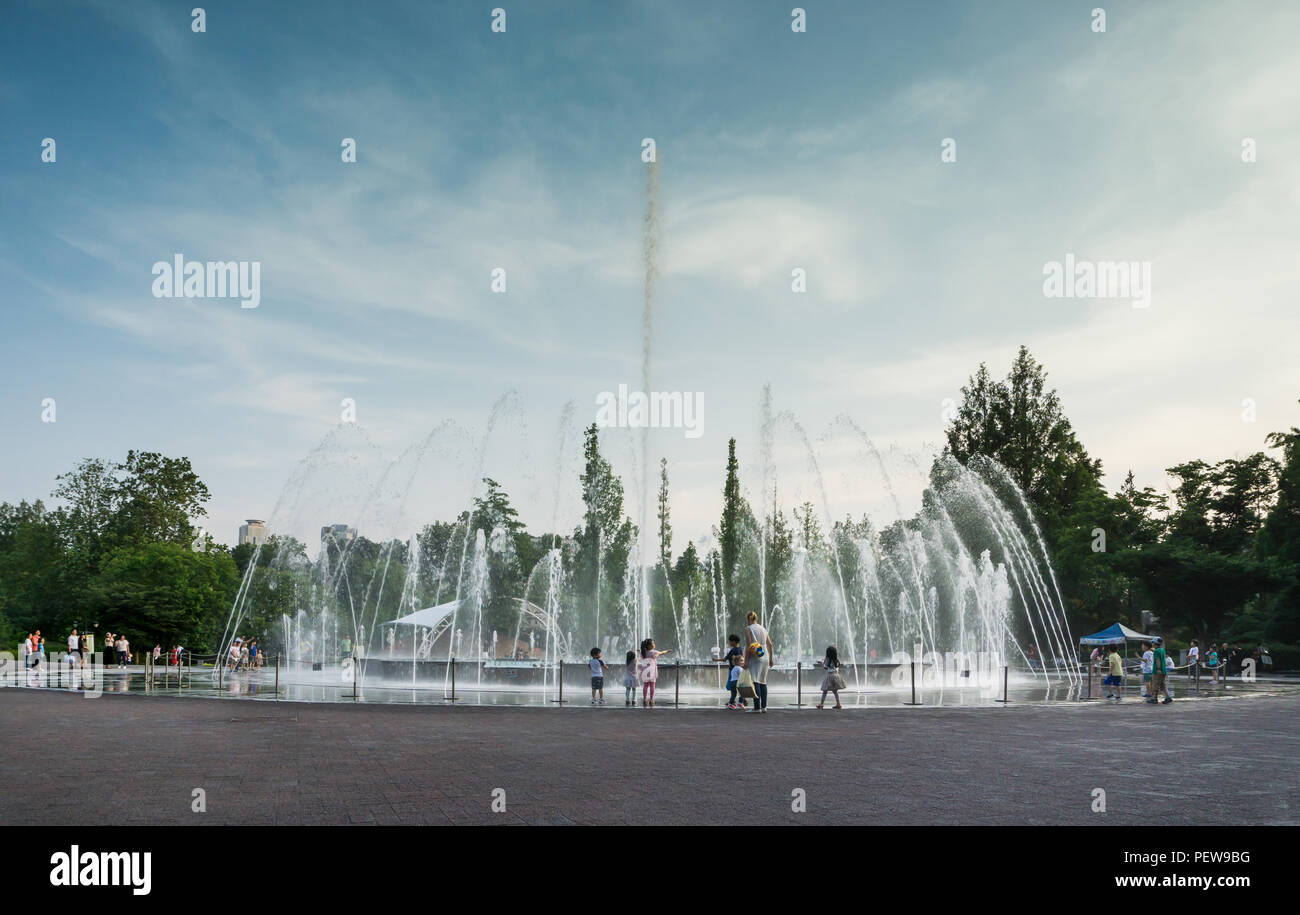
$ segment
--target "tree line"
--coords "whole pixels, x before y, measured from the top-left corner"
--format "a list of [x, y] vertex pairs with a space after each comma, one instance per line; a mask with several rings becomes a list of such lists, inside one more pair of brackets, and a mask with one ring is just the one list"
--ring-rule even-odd
[[[812, 503], [782, 509], [775, 482], [756, 511], [742, 491], [735, 439], [730, 440], [722, 470], [721, 509], [704, 555], [692, 541], [675, 552], [668, 463], [661, 460], [652, 529], [642, 550], [633, 549], [642, 535], [625, 509], [625, 488], [602, 451], [595, 424], [583, 433], [582, 522], [569, 532], [529, 533], [502, 486], [491, 478], [456, 520], [427, 523], [410, 542], [323, 542], [323, 561], [310, 559], [304, 543], [278, 534], [261, 546], [224, 547], [197, 530], [211, 496], [186, 459], [133, 450], [120, 462], [89, 458], [56, 479], [53, 509], [41, 501], [0, 504], [0, 638], [13, 643], [34, 627], [59, 636], [72, 628], [124, 631], [141, 641], [216, 650], [243, 580], [243, 630], [275, 650], [282, 620], [309, 608], [332, 607], [335, 620], [373, 622], [454, 597], [467, 581], [466, 561], [478, 530], [485, 532], [483, 632], [514, 633], [519, 627], [518, 597], [543, 604], [551, 572], [545, 557], [559, 550], [566, 629], [579, 641], [635, 631], [643, 593], [650, 629], [664, 645], [689, 640], [702, 645], [739, 628], [745, 611], [789, 605], [791, 579], [812, 569], [837, 576], [845, 603], [859, 604], [861, 542], [897, 543], [914, 522], [903, 520], [876, 532], [866, 518], [833, 520], [827, 529]], [[1049, 549], [1071, 627], [1077, 635], [1120, 621], [1140, 630], [1149, 613], [1168, 637], [1267, 643], [1281, 667], [1300, 665], [1300, 428], [1269, 434], [1260, 452], [1239, 458], [1191, 459], [1167, 469], [1173, 485], [1165, 492], [1134, 486], [1132, 472], [1117, 492], [1105, 491], [1101, 464], [1079, 441], [1043, 368], [1022, 346], [1005, 378], [995, 378], [983, 364], [969, 380], [947, 429], [944, 456], [966, 463], [978, 454], [999, 461], [1030, 503]], [[935, 460], [931, 488], [942, 486], [943, 462]], [[244, 576], [256, 556], [258, 574]]]

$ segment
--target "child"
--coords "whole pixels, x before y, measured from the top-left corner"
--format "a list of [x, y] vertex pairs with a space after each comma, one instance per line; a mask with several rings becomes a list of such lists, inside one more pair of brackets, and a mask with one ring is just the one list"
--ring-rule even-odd
[[732, 633], [728, 638], [729, 649], [723, 659], [729, 664], [728, 685], [730, 696], [727, 709], [747, 709], [744, 698], [737, 694], [737, 684], [739, 676], [739, 670], [742, 665], [743, 657], [743, 652], [740, 646], [740, 637]]
[[728, 678], [728, 686], [730, 697], [727, 706], [728, 709], [744, 709], [745, 707], [743, 698], [738, 697], [737, 693], [740, 674], [742, 669], [739, 663], [734, 663], [730, 668]]
[[1212, 684], [1218, 686], [1219, 670], [1219, 657], [1218, 652], [1212, 643], [1207, 656], [1207, 667], [1211, 670], [1212, 678]]
[[637, 684], [637, 670], [636, 653], [628, 650], [625, 660], [625, 671], [623, 681], [625, 692], [625, 706], [634, 707], [635, 703], [635, 692]]
[[641, 644], [642, 664], [640, 674], [643, 690], [643, 708], [654, 707], [654, 694], [657, 677], [657, 660], [660, 656], [671, 653], [672, 649], [662, 650], [657, 650], [653, 638], [646, 638]]
[[597, 647], [593, 647], [590, 651], [590, 658], [589, 665], [591, 672], [592, 705], [605, 705], [603, 694], [603, 675], [608, 666], [601, 658], [601, 650]]
[[1107, 689], [1107, 699], [1113, 699], [1118, 702], [1122, 700], [1123, 676], [1123, 661], [1116, 646], [1111, 646], [1107, 659], [1108, 665], [1108, 676], [1103, 680], [1103, 684]]
[[1142, 685], [1142, 698], [1150, 698], [1150, 687], [1153, 677], [1154, 654], [1150, 643], [1142, 641], [1141, 646], [1142, 650], [1141, 663]]
[[821, 699], [816, 707], [822, 710], [827, 692], [832, 692], [835, 697], [835, 704], [833, 708], [838, 709], [842, 708], [839, 696], [839, 691], [847, 688], [845, 682], [840, 672], [840, 663], [837, 650], [834, 646], [828, 646], [824, 659], [815, 663], [827, 670], [821, 688]]

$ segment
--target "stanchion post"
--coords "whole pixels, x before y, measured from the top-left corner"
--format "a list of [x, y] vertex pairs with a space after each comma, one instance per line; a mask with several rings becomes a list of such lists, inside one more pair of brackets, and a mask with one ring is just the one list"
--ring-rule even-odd
[[563, 663], [562, 659], [557, 659], [557, 688], [558, 686], [557, 698], [549, 701], [559, 704], [564, 704], [563, 693]]
[[449, 701], [453, 702], [457, 701], [456, 690], [456, 675], [455, 656], [449, 657], [450, 670], [451, 696], [444, 695], [444, 701]]
[[674, 669], [675, 673], [675, 688], [674, 707], [679, 707], [680, 667], [680, 659], [675, 659]]
[[914, 658], [910, 661], [911, 677], [911, 701], [903, 704], [914, 706], [921, 704], [917, 701], [916, 686], [916, 662]]
[[[352, 654], [352, 664], [353, 682], [354, 686], [353, 691], [353, 696], [354, 702], [358, 700], [358, 694], [360, 673], [360, 669], [357, 660], [355, 649]], [[453, 668], [453, 679], [454, 677], [454, 666]]]
[[1004, 664], [1004, 683], [1003, 698], [995, 701], [1000, 702], [1005, 704], [1009, 702], [1009, 698], [1007, 686], [1008, 682], [1008, 672], [1009, 668], [1008, 665]]
[[277, 652], [275, 668], [275, 691], [277, 702], [279, 698], [280, 663], [281, 655]]
[[797, 689], [796, 707], [802, 707], [802, 661], [798, 660], [796, 667]]

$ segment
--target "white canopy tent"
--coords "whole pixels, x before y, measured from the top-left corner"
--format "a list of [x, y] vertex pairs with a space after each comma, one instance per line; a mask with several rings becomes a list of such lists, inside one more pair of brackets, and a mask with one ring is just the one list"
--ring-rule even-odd
[[406, 625], [418, 627], [437, 628], [451, 618], [457, 607], [459, 601], [453, 601], [442, 604], [418, 610], [407, 615], [381, 624], [381, 626], [393, 626]]
[[[421, 609], [396, 619], [380, 623], [381, 627], [411, 626], [413, 633], [422, 628], [428, 629], [429, 648], [450, 629], [459, 601], [453, 601]], [[521, 620], [545, 633], [550, 627], [550, 622], [544, 610], [537, 605], [516, 597], [513, 601], [520, 609]], [[569, 638], [557, 629], [551, 635], [554, 654], [559, 658], [569, 655]], [[490, 651], [485, 657], [496, 651], [495, 637]], [[462, 625], [470, 625], [471, 621], [462, 621]]]

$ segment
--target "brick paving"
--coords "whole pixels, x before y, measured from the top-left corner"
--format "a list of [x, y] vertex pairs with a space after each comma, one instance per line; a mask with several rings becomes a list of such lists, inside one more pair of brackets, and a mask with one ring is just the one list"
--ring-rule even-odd
[[[106, 694], [95, 700], [56, 691], [0, 688], [0, 822], [7, 824], [599, 824], [1300, 824], [1300, 696], [1180, 701], [1168, 707], [1090, 703], [966, 709], [771, 710], [767, 715], [686, 709], [451, 707], [248, 702]], [[1106, 790], [1107, 813], [1091, 812], [1094, 788]], [[190, 810], [195, 787], [206, 791], [206, 814]], [[807, 812], [791, 811], [793, 788], [806, 791]], [[490, 810], [496, 788], [505, 790], [506, 812]]]

